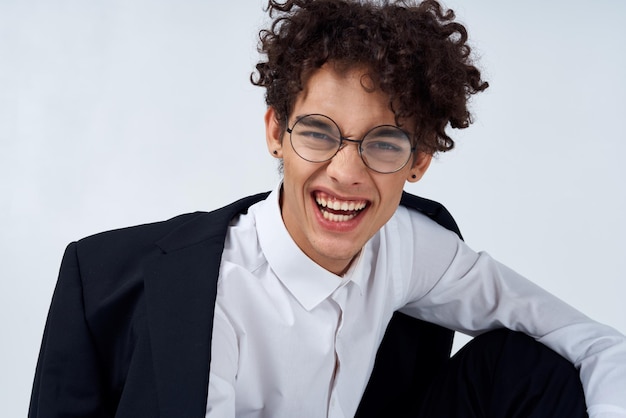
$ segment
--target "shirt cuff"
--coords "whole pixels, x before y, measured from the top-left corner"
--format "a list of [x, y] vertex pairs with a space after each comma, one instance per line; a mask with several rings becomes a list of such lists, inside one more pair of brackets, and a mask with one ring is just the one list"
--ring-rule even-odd
[[615, 405], [600, 404], [590, 406], [587, 411], [590, 418], [626, 418], [626, 409]]

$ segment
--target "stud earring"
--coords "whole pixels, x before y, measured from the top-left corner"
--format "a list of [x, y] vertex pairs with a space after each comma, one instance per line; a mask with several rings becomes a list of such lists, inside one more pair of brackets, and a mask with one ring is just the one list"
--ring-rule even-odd
[[414, 174], [410, 177], [412, 177], [412, 179], [416, 179], [417, 177], [418, 176]]
[[278, 151], [276, 150], [274, 150], [273, 153], [274, 155], [278, 155]]

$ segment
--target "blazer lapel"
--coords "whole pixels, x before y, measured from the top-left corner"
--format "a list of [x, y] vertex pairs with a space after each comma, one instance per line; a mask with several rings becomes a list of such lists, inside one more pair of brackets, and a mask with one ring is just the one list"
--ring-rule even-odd
[[244, 199], [211, 213], [200, 213], [156, 243], [162, 252], [150, 263], [144, 280], [151, 345], [159, 407], [162, 417], [201, 417], [205, 415], [208, 386], [212, 327], [218, 276], [222, 251], [229, 222], [237, 214], [247, 210], [250, 205], [266, 197], [266, 193]]

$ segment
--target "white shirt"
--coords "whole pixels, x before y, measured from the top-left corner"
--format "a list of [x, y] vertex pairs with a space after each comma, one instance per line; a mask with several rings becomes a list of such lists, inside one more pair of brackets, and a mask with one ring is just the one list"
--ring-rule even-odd
[[354, 416], [373, 367], [376, 352], [392, 315], [395, 310], [472, 335], [503, 327], [527, 333], [565, 357], [580, 368], [589, 413], [592, 418], [626, 417], [626, 338], [613, 329], [596, 323], [485, 254], [474, 252], [454, 234], [418, 212], [400, 207], [388, 222], [366, 245], [343, 277], [335, 276], [309, 259], [292, 240], [282, 221], [279, 205], [280, 185], [266, 200], [253, 205], [248, 212], [234, 220], [228, 231], [219, 276], [212, 340], [207, 418], [316, 417], [340, 418]]

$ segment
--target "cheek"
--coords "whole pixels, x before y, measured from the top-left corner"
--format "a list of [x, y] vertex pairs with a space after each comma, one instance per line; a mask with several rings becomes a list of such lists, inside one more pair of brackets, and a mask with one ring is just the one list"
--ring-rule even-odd
[[[375, 179], [378, 189], [381, 195], [386, 197], [386, 200], [395, 201], [399, 201], [401, 195], [406, 181], [406, 175], [398, 173], [393, 173], [382, 176], [389, 176]], [[398, 198], [394, 198], [395, 195]]]
[[321, 167], [317, 164], [308, 162], [291, 153], [283, 157], [283, 171], [284, 177], [283, 181], [286, 183], [296, 184], [297, 182], [301, 187], [305, 183], [314, 178], [317, 172], [319, 172]]
[[385, 179], [390, 181], [379, 182], [377, 186], [380, 194], [381, 202], [383, 209], [389, 217], [394, 213], [399, 204], [405, 183], [404, 177], [398, 177], [400, 176], [388, 179]]
[[302, 164], [298, 163], [294, 163], [288, 159], [285, 159], [283, 169], [283, 178], [284, 192], [287, 194], [286, 199], [291, 202], [292, 205], [300, 206], [307, 198], [307, 185], [312, 178], [314, 172]]

